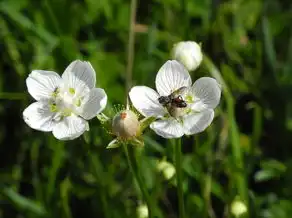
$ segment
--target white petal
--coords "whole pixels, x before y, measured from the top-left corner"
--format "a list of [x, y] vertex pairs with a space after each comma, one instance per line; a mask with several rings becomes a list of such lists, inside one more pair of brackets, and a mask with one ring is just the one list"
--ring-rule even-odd
[[82, 93], [85, 88], [91, 89], [95, 87], [96, 81], [96, 75], [94, 70], [91, 64], [88, 62], [77, 60], [71, 63], [65, 70], [62, 76], [64, 80], [64, 81], [68, 86], [68, 88], [74, 88], [78, 93]]
[[28, 89], [28, 91], [33, 98], [38, 101], [42, 100], [46, 100], [50, 98], [55, 89], [58, 88], [61, 82], [61, 78], [57, 73], [52, 71], [35, 70], [31, 72], [26, 80], [26, 84]]
[[23, 118], [27, 125], [34, 129], [47, 132], [52, 131], [53, 128], [55, 124], [53, 120], [55, 113], [51, 112], [49, 106], [41, 102], [35, 102], [28, 106], [23, 112]]
[[217, 81], [215, 79], [208, 77], [203, 77], [199, 79], [193, 84], [192, 91], [195, 98], [194, 101], [196, 102], [191, 106], [193, 110], [197, 111], [201, 111], [205, 109], [213, 109], [219, 104], [221, 95], [221, 88]]
[[162, 66], [157, 74], [155, 84], [156, 82], [156, 88], [158, 92], [161, 96], [166, 96], [177, 90], [182, 87], [187, 87], [191, 86], [191, 78], [188, 72], [183, 65], [178, 62], [179, 61], [171, 60], [173, 61], [168, 61]]
[[143, 116], [148, 117], [152, 116], [157, 117], [163, 116], [167, 113], [166, 112], [162, 106], [158, 101], [159, 96], [157, 92], [150, 88], [145, 86], [135, 86], [130, 90], [129, 94], [131, 101], [136, 109], [140, 112]]
[[191, 114], [184, 117], [183, 121], [183, 125], [184, 131], [186, 135], [190, 135], [202, 132], [203, 131], [210, 125], [214, 117], [214, 110], [210, 109], [207, 109], [202, 112]]
[[183, 136], [184, 132], [182, 125], [176, 120], [172, 118], [165, 120], [161, 120], [153, 122], [150, 126], [151, 129], [155, 131], [155, 133], [165, 138], [178, 138], [182, 136]]
[[102, 111], [103, 111], [107, 103], [107, 96], [104, 90], [100, 88], [95, 88], [91, 90], [84, 100], [84, 105], [81, 105], [82, 109], [80, 116], [87, 120], [91, 119], [101, 112]]
[[53, 129], [53, 134], [57, 139], [62, 140], [72, 140], [78, 137], [83, 134], [87, 129], [88, 131], [88, 122], [82, 118], [74, 115], [69, 116], [65, 117], [61, 120], [61, 121], [57, 123]]

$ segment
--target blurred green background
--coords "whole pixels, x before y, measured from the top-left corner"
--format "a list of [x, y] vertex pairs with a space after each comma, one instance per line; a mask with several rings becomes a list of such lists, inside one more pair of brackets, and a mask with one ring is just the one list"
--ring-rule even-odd
[[[183, 141], [183, 164], [185, 200], [187, 217], [233, 217], [231, 207], [233, 200], [240, 200], [248, 206], [249, 212], [245, 217], [290, 218], [292, 213], [292, 30], [292, 2], [287, 0], [145, 0], [137, 2], [137, 13], [135, 31], [136, 38], [133, 74], [133, 85], [142, 84], [154, 87], [154, 79], [158, 70], [166, 60], [170, 59], [170, 52], [174, 43], [183, 40], [194, 40], [201, 43], [205, 55], [203, 63], [197, 71], [191, 73], [193, 81], [202, 76], [213, 76], [225, 85], [221, 103], [216, 110], [216, 116], [211, 126], [203, 133], [190, 137], [185, 137]], [[25, 79], [33, 69], [53, 70], [61, 74], [67, 65], [75, 59], [83, 59], [91, 62], [96, 71], [98, 85], [106, 90], [109, 100], [106, 114], [112, 115], [112, 105], [124, 103], [130, 11], [130, 0], [0, 0], [0, 132], [0, 218], [38, 217], [59, 218], [117, 218], [138, 217], [137, 208], [144, 203], [139, 189], [134, 181], [121, 148], [110, 150], [104, 149], [113, 137], [107, 134], [96, 119], [90, 121], [91, 131], [74, 141], [59, 142], [50, 134], [32, 130], [23, 121], [22, 112], [33, 100], [26, 90]], [[175, 177], [167, 179], [158, 167], [159, 161], [166, 160], [173, 164], [173, 141], [160, 138], [148, 129], [145, 135], [145, 148], [135, 149], [137, 159], [149, 192], [160, 217], [177, 218], [177, 201]]]

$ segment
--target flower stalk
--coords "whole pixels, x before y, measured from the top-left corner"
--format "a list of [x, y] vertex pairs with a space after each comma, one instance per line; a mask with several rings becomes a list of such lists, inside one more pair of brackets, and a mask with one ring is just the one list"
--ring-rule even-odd
[[[131, 9], [129, 28], [128, 48], [127, 49], [128, 56], [127, 59], [126, 80], [126, 93], [128, 93], [132, 84], [132, 76], [135, 48], [134, 49], [135, 39], [135, 32], [134, 30], [136, 21], [136, 17], [137, 1], [135, 0], [131, 0], [131, 6], [130, 11]], [[133, 152], [134, 151], [129, 151], [127, 143], [122, 143], [123, 145], [124, 151], [131, 171], [135, 178], [142, 193], [143, 197], [146, 202], [148, 208], [149, 214], [149, 218], [153, 218], [153, 213], [151, 205], [151, 199], [148, 193], [145, 185], [138, 170], [138, 168], [135, 156]], [[126, 102], [128, 108], [128, 94], [126, 97]]]
[[[228, 118], [231, 122], [230, 127], [230, 135], [232, 155], [235, 164], [238, 171], [232, 174], [232, 177], [236, 186], [238, 194], [243, 201], [245, 205], [249, 205], [248, 192], [249, 194], [246, 172], [245, 174], [244, 167], [245, 167], [243, 155], [239, 140], [239, 132], [237, 124], [235, 120], [235, 111], [234, 113], [235, 100], [233, 97], [229, 88], [223, 79], [219, 70], [214, 64], [209, 57], [205, 55], [204, 62], [205, 67], [210, 71], [211, 75], [215, 78], [222, 84], [223, 90], [223, 95], [225, 98], [227, 106]], [[249, 217], [248, 212], [245, 215], [245, 217]], [[248, 211], [248, 207], [247, 210]]]
[[129, 151], [128, 147], [129, 145], [125, 143], [123, 143], [123, 146], [124, 150], [127, 160], [129, 166], [131, 171], [134, 176], [135, 180], [136, 180], [141, 191], [144, 199], [147, 205], [149, 214], [149, 218], [155, 217], [153, 215], [153, 209], [150, 196], [148, 193], [147, 189], [139, 172], [139, 171], [136, 160], [133, 150]]
[[[126, 78], [126, 93], [128, 93], [130, 89], [132, 81], [132, 74], [134, 58], [134, 52], [135, 46], [134, 48], [135, 40], [135, 33], [134, 31], [136, 19], [136, 15], [137, 1], [135, 0], [131, 0], [131, 11], [129, 27], [130, 28], [129, 31], [128, 46], [127, 50], [128, 49], [127, 53], [128, 53], [127, 61]], [[126, 96], [126, 100], [127, 102], [127, 98]]]
[[179, 216], [180, 218], [184, 218], [185, 217], [184, 206], [183, 189], [183, 185], [182, 168], [182, 164], [181, 166], [182, 161], [181, 142], [181, 138], [177, 139], [176, 138], [175, 149], [175, 164], [177, 180], [177, 192], [179, 204]]

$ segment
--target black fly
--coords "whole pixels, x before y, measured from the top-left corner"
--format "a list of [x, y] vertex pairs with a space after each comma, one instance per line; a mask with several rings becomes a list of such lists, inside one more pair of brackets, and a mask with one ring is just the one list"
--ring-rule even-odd
[[171, 104], [174, 106], [179, 108], [183, 108], [187, 107], [187, 104], [183, 99], [181, 95], [178, 95], [178, 96], [172, 99]]
[[186, 87], [182, 87], [180, 88], [169, 95], [167, 96], [162, 96], [158, 98], [159, 103], [163, 105], [165, 107], [170, 105], [178, 108], [183, 108], [187, 107], [187, 103], [185, 102], [180, 94], [186, 89]]

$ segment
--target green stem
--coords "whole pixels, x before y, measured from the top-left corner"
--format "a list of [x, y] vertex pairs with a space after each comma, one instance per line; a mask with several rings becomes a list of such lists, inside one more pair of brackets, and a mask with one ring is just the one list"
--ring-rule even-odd
[[91, 166], [91, 171], [97, 182], [96, 181], [97, 188], [98, 186], [98, 191], [101, 202], [102, 209], [104, 218], [108, 218], [112, 217], [111, 210], [109, 209], [108, 198], [108, 185], [109, 181], [107, 180], [99, 179], [102, 178], [107, 178], [106, 172], [105, 172], [103, 167], [97, 154], [92, 153], [91, 151], [90, 144], [85, 141], [85, 146], [87, 151], [87, 155], [89, 158], [89, 162]]
[[103, 180], [99, 179], [105, 177], [104, 172], [102, 168], [100, 161], [99, 163], [99, 158], [94, 154], [88, 154], [90, 161], [93, 167], [93, 175], [95, 176], [96, 180], [97, 181], [101, 181], [98, 183], [99, 189], [99, 194], [102, 206], [104, 217], [107, 218], [111, 217], [111, 212], [109, 209], [107, 197], [107, 188], [106, 184]]
[[179, 205], [179, 216], [180, 218], [184, 218], [185, 217], [184, 210], [184, 205], [183, 192], [183, 188], [182, 171], [182, 164], [181, 166], [182, 160], [181, 144], [181, 140], [180, 138], [176, 140], [175, 149], [175, 163], [177, 179], [177, 190]]
[[153, 209], [150, 196], [148, 193], [147, 189], [141, 176], [138, 168], [135, 156], [132, 150], [130, 152], [126, 143], [123, 143], [123, 146], [124, 150], [127, 160], [129, 166], [131, 171], [134, 176], [135, 180], [136, 180], [141, 191], [144, 199], [147, 205], [149, 214], [149, 218], [155, 217], [153, 215]]
[[[232, 176], [234, 180], [234, 183], [241, 198], [248, 206], [248, 186], [247, 179], [245, 171], [245, 165], [243, 155], [243, 151], [241, 150], [241, 146], [239, 138], [240, 138], [240, 133], [236, 122], [234, 109], [235, 105], [235, 100], [233, 97], [229, 88], [223, 79], [219, 70], [213, 63], [208, 56], [204, 54], [204, 64], [214, 78], [222, 85], [223, 93], [227, 106], [227, 111], [228, 119], [230, 123], [230, 139], [231, 143], [232, 155], [236, 170], [233, 172]], [[248, 217], [248, 214], [245, 216]]]
[[53, 25], [57, 34], [61, 35], [62, 32], [57, 19], [54, 13], [54, 11], [51, 6], [51, 3], [47, 0], [43, 3], [45, 3], [45, 7], [46, 7], [51, 20], [52, 20]]
[[129, 30], [128, 47], [127, 67], [126, 72], [126, 93], [128, 93], [130, 89], [132, 81], [132, 74], [134, 58], [134, 53], [135, 35], [135, 31], [136, 13], [137, 4], [136, 0], [131, 0], [131, 13], [129, 26], [130, 28]]

